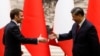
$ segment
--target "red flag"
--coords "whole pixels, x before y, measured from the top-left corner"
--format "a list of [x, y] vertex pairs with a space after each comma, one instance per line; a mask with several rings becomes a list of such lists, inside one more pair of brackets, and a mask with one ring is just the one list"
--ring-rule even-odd
[[0, 56], [4, 56], [4, 47], [2, 43], [3, 31], [3, 29], [0, 29], [0, 54], [1, 52]]
[[10, 1], [8, 0], [2, 0], [2, 2], [0, 2], [0, 56], [4, 56], [4, 47], [2, 39], [3, 37], [4, 26], [10, 21], [10, 16], [9, 18], [10, 14], [9, 16], [10, 10]]
[[[22, 24], [22, 29], [21, 29], [23, 34], [27, 37], [37, 38], [40, 34], [44, 37], [48, 38], [47, 37], [47, 34], [45, 22], [43, 8], [42, 4], [42, 0], [25, 0], [24, 3], [24, 18]], [[50, 56], [49, 46], [48, 43], [38, 43], [38, 45], [32, 44], [29, 45], [29, 44], [26, 45], [27, 49], [28, 49], [32, 56]]]
[[87, 18], [90, 22], [94, 24], [96, 28], [98, 33], [99, 39], [100, 41], [100, 0], [89, 0], [88, 8], [87, 13]]

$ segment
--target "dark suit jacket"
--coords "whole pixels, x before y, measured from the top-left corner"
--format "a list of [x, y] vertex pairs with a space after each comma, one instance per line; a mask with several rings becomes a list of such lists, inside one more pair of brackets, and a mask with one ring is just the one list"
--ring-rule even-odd
[[37, 39], [33, 38], [35, 39], [29, 38], [24, 38], [24, 37], [21, 33], [19, 27], [14, 23], [16, 22], [11, 21], [10, 23], [6, 25], [4, 32], [3, 41], [4, 46], [5, 44], [5, 49], [4, 56], [21, 56], [21, 43], [26, 44], [37, 44]]
[[99, 41], [96, 29], [95, 28], [91, 23], [86, 20], [83, 22], [83, 24], [79, 30], [77, 34], [76, 32], [77, 26], [75, 22], [73, 25], [73, 26], [71, 30], [67, 35], [67, 33], [63, 34], [60, 34], [59, 36], [59, 40], [58, 38], [59, 41], [64, 40], [68, 39], [66, 40], [73, 38], [73, 48], [72, 53], [73, 51], [73, 56], [99, 56]]

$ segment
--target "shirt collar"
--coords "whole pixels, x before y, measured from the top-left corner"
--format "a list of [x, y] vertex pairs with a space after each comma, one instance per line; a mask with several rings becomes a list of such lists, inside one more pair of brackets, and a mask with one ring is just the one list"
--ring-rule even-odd
[[20, 24], [19, 24], [14, 20], [12, 20], [16, 25], [20, 26]]
[[84, 18], [79, 25], [81, 28], [82, 25], [85, 20], [85, 18]]

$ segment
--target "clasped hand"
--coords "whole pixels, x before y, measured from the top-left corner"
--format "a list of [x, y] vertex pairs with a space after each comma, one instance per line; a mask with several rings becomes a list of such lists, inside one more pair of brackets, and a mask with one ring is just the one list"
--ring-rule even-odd
[[57, 35], [53, 33], [48, 35], [48, 39], [44, 37], [43, 38], [40, 33], [40, 36], [38, 38], [38, 42], [44, 42], [44, 43], [49, 41], [50, 40], [58, 38], [57, 37]]

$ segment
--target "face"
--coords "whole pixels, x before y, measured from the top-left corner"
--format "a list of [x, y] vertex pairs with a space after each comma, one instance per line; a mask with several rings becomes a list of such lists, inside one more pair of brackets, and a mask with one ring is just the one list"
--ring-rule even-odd
[[78, 15], [72, 14], [72, 17], [75, 22], [78, 23], [80, 22], [80, 15]]
[[21, 23], [23, 18], [23, 12], [19, 12], [19, 16], [18, 14], [16, 21], [17, 19], [17, 23]]

